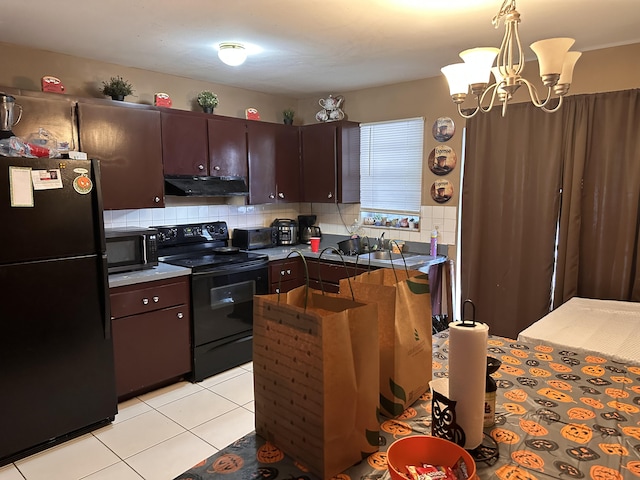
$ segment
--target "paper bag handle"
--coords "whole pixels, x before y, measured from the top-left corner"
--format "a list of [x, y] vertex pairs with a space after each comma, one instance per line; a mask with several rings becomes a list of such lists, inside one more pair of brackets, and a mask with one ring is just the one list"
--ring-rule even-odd
[[[399, 252], [403, 261], [406, 273], [407, 273], [407, 278], [409, 275], [408, 268], [406, 264], [406, 260], [402, 252], [402, 249], [397, 242], [398, 241], [391, 239], [393, 240], [389, 240], [389, 252], [391, 255], [392, 249], [392, 244], [395, 244], [398, 249]], [[392, 260], [391, 264], [393, 272], [394, 270], [394, 274], [397, 284], [398, 278], [397, 280], [397, 275], [395, 271], [395, 267]]]
[[[388, 250], [391, 255], [392, 250], [391, 243], [395, 243], [399, 251], [404, 264], [404, 267], [408, 278], [409, 274], [408, 269], [405, 258], [399, 245], [396, 240], [390, 240], [389, 243], [389, 250]], [[395, 269], [395, 265], [392, 260], [390, 263], [392, 271], [393, 271], [396, 283], [398, 283], [398, 279], [397, 274]], [[359, 256], [356, 259], [356, 269], [354, 272], [354, 279], [357, 274], [357, 268]], [[369, 255], [368, 259], [369, 273], [371, 266], [371, 258]], [[368, 249], [370, 254], [372, 252]], [[390, 259], [392, 258], [390, 254]], [[368, 236], [367, 239], [368, 242]]]
[[[306, 311], [308, 300], [309, 281], [308, 266], [306, 260], [303, 254], [300, 250], [294, 249], [284, 258], [288, 259], [293, 255], [299, 255], [302, 259], [305, 272], [305, 292], [304, 309], [306, 313]], [[278, 285], [278, 304], [280, 303], [281, 283], [282, 275], [280, 275]]]
[[[337, 253], [339, 255], [347, 273], [346, 277], [348, 281], [349, 287], [351, 292], [352, 300], [355, 301], [355, 299], [347, 266], [341, 251], [332, 246], [328, 246], [323, 249], [317, 259], [320, 260], [322, 256], [327, 250], [331, 250], [333, 253]], [[323, 285], [321, 277], [321, 270], [322, 269], [318, 268], [318, 276], [321, 290], [323, 295], [325, 294]], [[357, 257], [356, 259], [356, 270], [357, 268]], [[308, 276], [307, 278], [307, 284], [308, 282]]]

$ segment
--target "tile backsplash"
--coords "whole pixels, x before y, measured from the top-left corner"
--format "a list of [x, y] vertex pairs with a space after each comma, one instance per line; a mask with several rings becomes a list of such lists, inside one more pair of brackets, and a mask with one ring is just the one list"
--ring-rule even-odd
[[[288, 218], [297, 219], [298, 214], [316, 214], [318, 218], [317, 223], [324, 233], [348, 235], [348, 228], [360, 215], [360, 204], [324, 204], [298, 203], [277, 205], [169, 205], [163, 208], [124, 210], [108, 210], [104, 212], [104, 223], [106, 228], [128, 226], [145, 227], [156, 225], [168, 225], [205, 222], [220, 220], [226, 221], [230, 229], [269, 226], [275, 218]], [[439, 244], [455, 245], [456, 241], [457, 206], [422, 206], [420, 214], [420, 230], [409, 231], [380, 227], [362, 227], [359, 233], [376, 239], [385, 231], [385, 238], [409, 241], [429, 243], [431, 230], [437, 226], [439, 233]]]

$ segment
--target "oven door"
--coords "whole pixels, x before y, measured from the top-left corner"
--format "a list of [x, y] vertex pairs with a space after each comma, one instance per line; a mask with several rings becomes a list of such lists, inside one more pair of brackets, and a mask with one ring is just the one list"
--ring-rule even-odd
[[195, 381], [199, 381], [207, 377], [251, 360], [253, 315], [253, 295], [268, 293], [268, 270], [266, 262], [259, 265], [237, 265], [217, 268], [209, 272], [192, 274], [192, 286], [194, 362], [194, 373]]

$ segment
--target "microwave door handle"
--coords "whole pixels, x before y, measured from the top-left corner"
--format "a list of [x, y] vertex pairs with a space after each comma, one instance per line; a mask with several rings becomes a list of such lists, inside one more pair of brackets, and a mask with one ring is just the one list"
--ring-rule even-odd
[[146, 236], [142, 236], [142, 247], [143, 263], [146, 264], [148, 263], [147, 243], [147, 239]]

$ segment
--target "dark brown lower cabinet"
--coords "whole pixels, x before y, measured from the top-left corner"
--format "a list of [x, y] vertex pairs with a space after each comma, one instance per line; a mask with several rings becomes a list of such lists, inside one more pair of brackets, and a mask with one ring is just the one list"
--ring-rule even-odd
[[187, 375], [191, 372], [190, 298], [189, 276], [171, 279], [114, 288], [110, 292], [112, 315], [112, 325], [117, 395], [120, 401], [167, 384]]
[[358, 275], [367, 271], [367, 268], [357, 267], [354, 264], [346, 263], [346, 268], [343, 263], [311, 259], [307, 259], [309, 274], [309, 284], [311, 288], [327, 292], [336, 293], [341, 292], [339, 287], [340, 281], [348, 276], [351, 277]]
[[302, 260], [299, 256], [294, 257], [281, 260], [274, 260], [269, 263], [269, 273], [270, 293], [283, 293], [305, 284], [305, 272]]
[[[340, 280], [349, 276], [354, 276], [368, 271], [367, 267], [356, 267], [350, 263], [344, 263], [306, 258], [310, 288], [333, 293], [338, 293]], [[286, 292], [306, 283], [306, 274], [301, 257], [292, 257], [292, 258], [270, 262], [270, 293]], [[372, 270], [377, 269], [372, 266]]]

